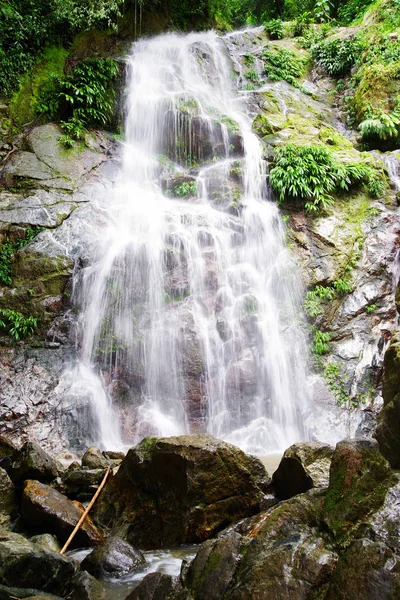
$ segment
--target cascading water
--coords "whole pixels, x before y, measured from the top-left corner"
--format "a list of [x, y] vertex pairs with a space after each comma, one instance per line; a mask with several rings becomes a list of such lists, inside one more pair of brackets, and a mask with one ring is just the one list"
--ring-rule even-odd
[[305, 371], [306, 351], [299, 323], [300, 289], [284, 238], [284, 232], [276, 205], [269, 200], [261, 145], [251, 130], [251, 119], [244, 99], [232, 91], [231, 65], [224, 41], [213, 32], [181, 36], [170, 34], [136, 43], [128, 60], [129, 82], [127, 101], [126, 138], [121, 175], [108, 210], [109, 218], [97, 262], [82, 271], [79, 287], [82, 307], [82, 333], [81, 361], [75, 373], [72, 393], [91, 397], [98, 422], [98, 439], [92, 440], [109, 447], [138, 441], [146, 435], [169, 435], [206, 431], [236, 444], [250, 452], [262, 454], [277, 451], [310, 436], [304, 424], [309, 408]]

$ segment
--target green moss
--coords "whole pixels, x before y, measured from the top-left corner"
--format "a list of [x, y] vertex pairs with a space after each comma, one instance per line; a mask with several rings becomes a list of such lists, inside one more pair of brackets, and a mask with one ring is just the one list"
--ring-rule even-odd
[[19, 89], [14, 95], [11, 100], [10, 107], [10, 114], [13, 122], [20, 127], [31, 122], [34, 118], [39, 95], [42, 89], [46, 87], [51, 79], [62, 75], [66, 58], [68, 53], [64, 48], [53, 46], [45, 49], [41, 58], [34, 66], [31, 73], [26, 74], [21, 81]]

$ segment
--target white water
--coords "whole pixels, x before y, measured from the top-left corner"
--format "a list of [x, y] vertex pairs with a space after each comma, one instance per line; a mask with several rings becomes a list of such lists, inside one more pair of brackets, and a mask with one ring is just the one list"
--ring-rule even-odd
[[[306, 349], [299, 324], [300, 290], [292, 262], [284, 241], [284, 230], [276, 205], [269, 201], [261, 145], [251, 130], [251, 117], [247, 113], [245, 99], [232, 90], [231, 64], [222, 39], [212, 32], [182, 36], [171, 34], [135, 43], [128, 61], [129, 85], [127, 100], [126, 139], [121, 177], [109, 207], [109, 226], [104, 235], [97, 263], [85, 270], [81, 289], [83, 339], [80, 364], [76, 372], [72, 393], [81, 397], [85, 388], [98, 419], [98, 443], [109, 448], [138, 441], [147, 434], [164, 436], [205, 431], [236, 444], [247, 451], [260, 454], [281, 451], [294, 442], [309, 439], [309, 433], [303, 424], [310, 411], [306, 382]], [[177, 173], [189, 174], [197, 181], [197, 194], [183, 199], [177, 193], [163, 194], [160, 181]], [[237, 160], [242, 160], [243, 173], [240, 188], [229, 179]], [[221, 205], [215, 200], [215, 181], [225, 194]], [[241, 133], [231, 132], [233, 120]]]

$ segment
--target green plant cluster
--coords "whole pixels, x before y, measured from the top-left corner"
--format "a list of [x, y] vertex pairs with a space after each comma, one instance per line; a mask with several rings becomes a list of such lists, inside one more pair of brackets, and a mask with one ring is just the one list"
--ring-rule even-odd
[[18, 88], [21, 75], [29, 71], [38, 59], [46, 46], [53, 45], [61, 46], [69, 43], [77, 31], [85, 31], [94, 27], [101, 28], [116, 27], [118, 17], [124, 0], [0, 0], [0, 88], [3, 94], [10, 95]]
[[298, 56], [293, 51], [281, 48], [274, 48], [267, 45], [262, 52], [261, 56], [264, 61], [264, 72], [268, 77], [270, 81], [278, 81], [283, 80], [296, 87], [300, 87], [300, 83], [296, 80], [304, 75], [306, 60]]
[[4, 330], [5, 332], [16, 340], [19, 340], [33, 334], [38, 327], [39, 319], [32, 316], [26, 317], [19, 312], [9, 309], [0, 309], [0, 329]]
[[349, 39], [335, 39], [328, 41], [322, 41], [314, 45], [311, 49], [312, 56], [321, 67], [325, 70], [328, 75], [335, 77], [342, 77], [350, 71], [360, 57], [362, 50], [362, 44], [356, 39], [351, 40]]
[[197, 185], [196, 181], [190, 181], [188, 182], [184, 182], [178, 186], [177, 185], [174, 189], [174, 194], [178, 196], [179, 197], [185, 197], [196, 196], [197, 194]]
[[306, 210], [312, 212], [327, 208], [333, 203], [332, 193], [337, 193], [348, 190], [355, 184], [364, 184], [369, 192], [373, 195], [384, 190], [384, 182], [378, 184], [376, 180], [381, 181], [373, 168], [366, 164], [346, 165], [338, 163], [330, 152], [324, 146], [301, 145], [289, 144], [276, 150], [273, 169], [271, 169], [269, 178], [271, 187], [278, 194], [281, 204], [286, 199], [290, 198], [304, 202]]
[[265, 25], [265, 29], [268, 34], [270, 39], [273, 40], [277, 40], [283, 38], [284, 33], [283, 28], [283, 23], [281, 19], [273, 19], [269, 21], [268, 21], [263, 25]]
[[330, 336], [328, 332], [324, 332], [318, 329], [314, 328], [314, 335], [312, 347], [312, 351], [318, 356], [319, 356], [329, 353], [329, 346]]
[[0, 283], [10, 286], [12, 285], [12, 274], [11, 263], [13, 255], [29, 243], [43, 228], [38, 227], [34, 228], [28, 228], [25, 232], [25, 238], [15, 241], [16, 242], [7, 241], [0, 245]]
[[110, 124], [113, 115], [115, 99], [114, 83], [119, 74], [118, 64], [113, 59], [103, 59], [89, 58], [80, 62], [71, 75], [60, 77], [56, 76], [48, 81], [46, 86], [42, 89], [37, 102], [36, 109], [37, 113], [46, 115], [52, 119], [61, 119], [61, 123], [64, 133], [61, 142], [68, 147], [74, 145], [75, 140], [84, 139], [86, 128], [92, 126], [105, 126]]
[[341, 278], [335, 280], [331, 286], [324, 286], [318, 285], [312, 290], [310, 290], [306, 293], [303, 305], [306, 312], [311, 318], [315, 318], [323, 312], [323, 301], [329, 301], [333, 299], [337, 296], [342, 296], [351, 293], [352, 289], [351, 285], [347, 279]]

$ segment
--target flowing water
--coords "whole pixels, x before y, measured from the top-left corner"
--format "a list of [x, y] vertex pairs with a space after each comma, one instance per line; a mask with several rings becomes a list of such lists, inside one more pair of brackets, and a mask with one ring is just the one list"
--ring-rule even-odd
[[104, 234], [97, 261], [82, 271], [77, 286], [82, 312], [81, 358], [70, 394], [91, 399], [97, 431], [90, 440], [108, 448], [138, 441], [147, 434], [163, 436], [206, 431], [258, 455], [280, 451], [297, 441], [310, 438], [304, 423], [311, 410], [306, 385], [306, 349], [299, 321], [301, 289], [285, 241], [285, 233], [276, 204], [270, 200], [261, 145], [251, 130], [252, 117], [245, 95], [234, 90], [235, 76], [225, 41], [212, 32], [184, 35], [169, 34], [135, 43], [128, 61], [126, 135], [120, 179], [107, 209], [109, 225]]

